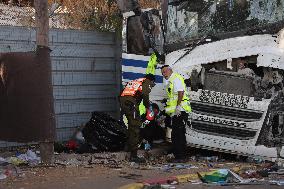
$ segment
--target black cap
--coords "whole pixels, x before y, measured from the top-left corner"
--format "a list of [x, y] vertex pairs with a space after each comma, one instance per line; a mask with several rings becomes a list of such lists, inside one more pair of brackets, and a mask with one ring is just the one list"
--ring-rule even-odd
[[155, 76], [152, 74], [146, 74], [145, 77], [147, 79], [152, 80], [150, 81], [155, 81]]
[[163, 53], [161, 56], [160, 54], [159, 61], [165, 62], [165, 55]]
[[170, 67], [169, 65], [168, 65], [164, 65], [161, 67], [161, 71], [163, 68]]

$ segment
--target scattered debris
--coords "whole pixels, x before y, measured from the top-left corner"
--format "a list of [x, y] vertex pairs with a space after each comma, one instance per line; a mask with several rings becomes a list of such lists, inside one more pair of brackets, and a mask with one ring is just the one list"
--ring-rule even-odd
[[177, 170], [182, 169], [186, 169], [199, 168], [190, 164], [164, 164], [166, 165], [161, 165], [159, 168], [164, 171], [169, 171], [173, 169]]
[[0, 180], [6, 179], [7, 177], [5, 174], [1, 173], [0, 176]]
[[142, 177], [142, 175], [141, 174], [127, 173], [121, 172], [119, 176], [120, 177], [128, 179], [136, 180]]
[[30, 165], [36, 165], [40, 163], [40, 157], [37, 156], [36, 153], [31, 150], [26, 150], [28, 151], [24, 154], [20, 154], [16, 157], [18, 158], [24, 162], [26, 162]]
[[275, 184], [280, 186], [284, 186], [284, 180], [279, 180], [277, 181], [273, 180], [269, 182], [272, 184]]
[[197, 173], [201, 181], [205, 183], [226, 183], [228, 178], [229, 172], [227, 169], [218, 169], [220, 170], [211, 171], [213, 172], [206, 173], [203, 175], [201, 175], [198, 171]]
[[5, 158], [1, 157], [0, 158], [0, 166], [4, 166], [8, 164], [9, 164], [7, 160]]
[[104, 113], [100, 112], [93, 112], [90, 120], [85, 126], [82, 131], [83, 136], [86, 142], [91, 146], [93, 150], [98, 151], [118, 151], [123, 149], [125, 145], [126, 139], [126, 126], [121, 122], [116, 120], [110, 116]]
[[161, 178], [153, 179], [144, 180], [143, 182], [144, 184], [149, 186], [159, 184], [170, 184], [177, 183], [177, 178], [175, 177], [169, 177], [165, 178]]
[[[281, 177], [284, 173], [284, 169], [271, 162], [264, 162], [254, 161], [250, 163], [246, 162], [229, 161], [220, 155], [204, 156], [193, 155], [188, 161], [187, 163], [168, 163], [168, 158], [172, 155], [166, 155], [159, 152], [162, 155], [157, 155], [151, 159], [151, 155], [147, 157], [147, 162], [144, 164], [138, 164], [134, 162], [125, 161], [127, 154], [126, 152], [103, 152], [87, 154], [67, 153], [58, 153], [55, 157], [55, 166], [46, 168], [49, 169], [66, 167], [70, 168], [75, 167], [90, 168], [89, 172], [98, 166], [111, 168], [114, 172], [119, 171], [118, 177], [125, 179], [132, 180], [140, 183], [141, 189], [150, 188], [179, 188], [175, 185], [189, 183], [193, 184], [216, 185], [222, 186], [243, 185], [259, 185], [263, 184], [280, 185], [280, 186], [284, 185], [284, 181]], [[25, 170], [24, 175], [28, 171], [33, 172], [32, 167], [37, 168], [41, 166], [36, 164], [41, 160], [33, 150], [27, 150], [26, 153], [14, 153], [15, 155], [7, 157], [6, 156], [0, 157], [0, 180], [4, 180], [8, 178], [16, 178], [22, 175], [20, 168]], [[154, 178], [144, 177], [143, 171], [155, 171], [167, 176], [158, 176], [158, 178]], [[156, 148], [146, 151], [140, 150], [140, 155], [144, 153], [149, 153]], [[184, 173], [192, 172], [188, 174], [184, 174]], [[213, 167], [209, 166], [210, 163]]]
[[8, 157], [8, 162], [16, 166], [22, 165], [26, 165], [27, 163], [27, 162], [17, 157], [10, 157], [9, 159]]
[[255, 156], [251, 156], [247, 158], [247, 162], [252, 163], [256, 163], [261, 164], [259, 163], [264, 163], [265, 161], [263, 158]]

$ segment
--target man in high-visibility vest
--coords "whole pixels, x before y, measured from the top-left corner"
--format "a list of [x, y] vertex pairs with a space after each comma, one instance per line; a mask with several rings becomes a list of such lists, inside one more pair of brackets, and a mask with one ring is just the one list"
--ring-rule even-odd
[[188, 120], [188, 115], [191, 111], [191, 107], [189, 102], [189, 98], [188, 94], [186, 90], [186, 86], [183, 78], [180, 74], [173, 72], [170, 66], [164, 65], [161, 69], [162, 74], [166, 80], [166, 84], [167, 100], [165, 110], [166, 114], [171, 117], [171, 127], [172, 129], [171, 136], [173, 151], [175, 157], [174, 161], [178, 162], [182, 162], [186, 160], [186, 135], [185, 137], [186, 129], [185, 127]]
[[140, 102], [143, 100], [143, 104], [148, 110], [150, 106], [149, 95], [154, 84], [155, 77], [151, 74], [146, 74], [144, 78], [140, 78], [127, 83], [121, 95], [120, 100], [122, 113], [125, 114], [128, 121], [128, 140], [126, 146], [130, 152], [130, 160], [139, 163], [144, 160], [137, 156], [138, 145], [140, 136], [139, 132], [142, 125], [142, 121], [140, 116], [139, 107]]

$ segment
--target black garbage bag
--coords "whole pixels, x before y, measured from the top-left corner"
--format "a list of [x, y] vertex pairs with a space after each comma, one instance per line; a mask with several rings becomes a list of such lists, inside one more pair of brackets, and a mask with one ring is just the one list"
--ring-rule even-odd
[[113, 118], [109, 115], [105, 113], [101, 112], [93, 112], [92, 115], [91, 119], [86, 124], [82, 131], [83, 136], [85, 139], [86, 143], [90, 144], [95, 151], [116, 151], [123, 150], [127, 137], [126, 132], [127, 134], [127, 129], [123, 122], [117, 120]]

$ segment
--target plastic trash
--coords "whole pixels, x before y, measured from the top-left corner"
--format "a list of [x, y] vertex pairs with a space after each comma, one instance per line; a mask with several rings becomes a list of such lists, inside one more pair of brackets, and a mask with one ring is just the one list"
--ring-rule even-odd
[[269, 182], [273, 183], [271, 184], [275, 184], [279, 186], [284, 186], [284, 180], [274, 180]]
[[177, 170], [182, 169], [186, 169], [197, 168], [197, 167], [190, 164], [166, 164], [159, 168], [160, 169], [167, 172], [168, 171], [172, 170], [170, 169], [175, 169]]
[[30, 165], [36, 165], [40, 163], [40, 157], [37, 156], [36, 153], [31, 150], [26, 150], [28, 151], [24, 154], [20, 154], [16, 157], [20, 160], [24, 162], [29, 164]]
[[151, 148], [151, 146], [148, 141], [144, 144], [144, 150], [149, 151]]
[[170, 185], [166, 184], [162, 184], [161, 187], [163, 189], [175, 189], [177, 187]]
[[259, 164], [264, 162], [266, 161], [262, 158], [257, 156], [251, 156], [247, 158], [247, 162], [250, 163], [255, 163]]
[[200, 175], [201, 178], [200, 178], [203, 182], [208, 183], [217, 183], [221, 184], [226, 183], [228, 176], [229, 171], [226, 169], [221, 169], [217, 170], [207, 173], [206, 172], [204, 176]]
[[14, 165], [17, 166], [24, 164], [27, 164], [27, 161], [21, 159], [17, 157], [10, 157], [8, 160], [9, 163]]
[[5, 174], [1, 173], [0, 176], [0, 180], [6, 179], [7, 177]]
[[211, 156], [207, 157], [200, 157], [197, 159], [206, 161], [210, 162], [214, 162], [218, 161], [219, 157], [218, 159], [218, 156]]
[[8, 164], [9, 164], [7, 160], [4, 158], [0, 157], [0, 166], [4, 166]]
[[209, 162], [208, 167], [212, 167], [211, 168], [215, 166], [211, 163], [210, 164]]
[[189, 169], [193, 166], [190, 164], [178, 164], [174, 167], [177, 169]]
[[102, 112], [93, 112], [92, 115], [91, 119], [86, 124], [82, 131], [83, 136], [87, 144], [89, 144], [94, 149], [97, 151], [116, 151], [123, 150], [124, 146], [125, 146], [127, 129], [123, 122], [121, 122], [113, 118], [109, 115]]
[[75, 151], [77, 148], [78, 150], [79, 144], [74, 140], [69, 140], [65, 145], [65, 146], [68, 150]]

